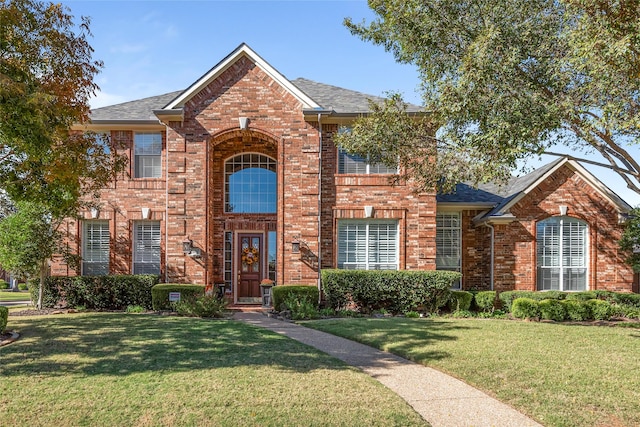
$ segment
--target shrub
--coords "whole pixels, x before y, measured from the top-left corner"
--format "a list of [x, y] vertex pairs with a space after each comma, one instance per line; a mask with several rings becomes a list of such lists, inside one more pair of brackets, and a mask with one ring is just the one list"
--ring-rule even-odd
[[629, 319], [640, 319], [640, 308], [630, 305], [621, 305], [616, 307], [615, 308], [615, 314], [619, 316], [628, 318]]
[[532, 319], [539, 318], [540, 316], [539, 302], [533, 299], [529, 298], [516, 298], [513, 302], [511, 306], [511, 312], [514, 317], [524, 319]]
[[563, 301], [567, 315], [567, 319], [575, 321], [583, 321], [590, 320], [591, 318], [590, 310], [588, 304], [584, 300], [569, 298], [572, 295], [569, 295], [566, 300]]
[[451, 285], [461, 277], [460, 273], [448, 271], [364, 270], [346, 270], [324, 269], [322, 273], [322, 285], [327, 305], [337, 310], [353, 307], [362, 312], [369, 313], [383, 308], [394, 314], [404, 313], [410, 311], [417, 311], [421, 308], [431, 312], [435, 312], [446, 303], [449, 297]]
[[498, 296], [503, 308], [508, 312], [512, 312], [512, 305], [515, 300], [519, 298], [527, 298], [537, 300], [536, 296], [536, 292], [528, 291], [507, 291], [503, 292], [500, 292]]
[[272, 287], [271, 293], [272, 291], [273, 306], [275, 310], [279, 311], [286, 307], [286, 302], [292, 295], [300, 301], [306, 300], [312, 303], [317, 307], [317, 303], [319, 299], [319, 292], [317, 286], [307, 285], [284, 285]]
[[612, 299], [617, 303], [635, 307], [640, 309], [640, 294], [630, 293], [616, 293], [612, 295]]
[[570, 300], [587, 301], [593, 299], [597, 299], [597, 294], [593, 291], [583, 291], [581, 292], [569, 293], [566, 298], [566, 300]]
[[[43, 307], [49, 308], [58, 306], [65, 307], [74, 307], [83, 306], [88, 309], [123, 310], [130, 305], [139, 305], [148, 309], [152, 307], [151, 288], [158, 283], [159, 277], [155, 275], [113, 275], [109, 276], [78, 276], [74, 277], [58, 276], [47, 277], [43, 287]], [[35, 279], [28, 285], [33, 303], [37, 301], [39, 289], [39, 279]]]
[[125, 309], [126, 313], [142, 313], [145, 311], [144, 307], [137, 305], [130, 305]]
[[156, 284], [151, 288], [152, 302], [152, 307], [154, 311], [169, 310], [173, 309], [172, 303], [169, 302], [169, 292], [180, 292], [180, 301], [192, 299], [195, 300], [196, 298], [205, 295], [205, 285], [189, 284]]
[[448, 303], [448, 308], [452, 311], [469, 311], [473, 297], [472, 293], [465, 291], [451, 291], [450, 296]]
[[4, 333], [5, 329], [8, 322], [8, 308], [3, 306], [0, 306], [0, 334]]
[[538, 304], [541, 318], [547, 320], [552, 320], [560, 322], [565, 320], [567, 316], [566, 308], [562, 300], [556, 299], [546, 299], [539, 302]]
[[593, 299], [586, 302], [590, 309], [591, 317], [595, 320], [609, 320], [613, 314], [613, 309], [610, 303], [607, 301], [597, 299]]
[[409, 311], [404, 314], [406, 318], [419, 318], [421, 314], [416, 311]]
[[497, 292], [493, 291], [482, 291], [475, 294], [474, 299], [474, 304], [478, 311], [485, 312], [490, 312], [494, 310], [494, 306]]
[[283, 304], [287, 307], [291, 314], [291, 318], [294, 320], [313, 319], [319, 317], [317, 306], [317, 299], [313, 300], [311, 295], [307, 294], [303, 294], [289, 293]]
[[28, 285], [25, 283], [18, 283], [17, 288], [18, 286], [18, 290], [23, 291], [29, 290], [28, 289]]
[[223, 317], [228, 302], [225, 297], [221, 298], [217, 296], [209, 295], [204, 295], [195, 297], [192, 295], [182, 299], [174, 305], [178, 314], [186, 316], [191, 316], [207, 318], [219, 318]]
[[8, 289], [9, 287], [9, 283], [2, 279], [0, 279], [0, 290]]
[[473, 318], [475, 314], [468, 310], [456, 310], [451, 313], [451, 317], [456, 318]]

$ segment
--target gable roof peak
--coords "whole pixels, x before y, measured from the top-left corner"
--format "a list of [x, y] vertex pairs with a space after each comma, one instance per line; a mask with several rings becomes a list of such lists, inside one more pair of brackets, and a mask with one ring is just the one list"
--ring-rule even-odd
[[177, 110], [182, 108], [186, 102], [192, 98], [210, 83], [220, 76], [224, 72], [241, 58], [246, 57], [281, 86], [287, 90], [303, 104], [303, 108], [321, 108], [317, 103], [292, 83], [282, 74], [267, 62], [245, 43], [243, 42], [235, 49], [191, 85], [183, 92], [160, 110]]

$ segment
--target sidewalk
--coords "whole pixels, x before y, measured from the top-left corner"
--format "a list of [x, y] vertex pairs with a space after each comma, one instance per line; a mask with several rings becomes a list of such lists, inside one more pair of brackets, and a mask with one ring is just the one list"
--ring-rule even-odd
[[507, 405], [470, 386], [463, 382], [438, 371], [362, 344], [294, 324], [269, 318], [261, 313], [249, 312], [238, 312], [233, 318], [253, 325], [266, 328], [313, 347], [364, 371], [403, 398], [427, 421], [434, 427], [515, 427], [542, 426], [534, 421]]

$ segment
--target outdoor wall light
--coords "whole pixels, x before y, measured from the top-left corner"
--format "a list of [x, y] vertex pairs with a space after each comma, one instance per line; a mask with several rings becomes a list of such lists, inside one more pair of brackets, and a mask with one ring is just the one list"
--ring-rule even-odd
[[192, 240], [187, 238], [187, 239], [182, 242], [183, 250], [184, 254], [189, 254], [192, 252], [193, 248], [193, 242]]
[[239, 125], [241, 130], [245, 130], [248, 129], [249, 119], [250, 118], [244, 117], [239, 117]]

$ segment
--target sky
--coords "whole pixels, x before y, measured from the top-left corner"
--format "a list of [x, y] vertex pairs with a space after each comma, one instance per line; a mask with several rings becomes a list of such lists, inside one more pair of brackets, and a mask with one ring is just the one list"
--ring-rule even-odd
[[[185, 89], [242, 43], [246, 43], [267, 62], [290, 80], [300, 77], [377, 96], [390, 92], [400, 92], [409, 103], [421, 104], [419, 75], [414, 66], [397, 63], [392, 54], [351, 34], [342, 23], [347, 16], [355, 22], [370, 21], [375, 17], [365, 0], [279, 1], [268, 0], [258, 1], [239, 0], [233, 1], [206, 0], [194, 1], [116, 1], [68, 0], [60, 2], [69, 7], [73, 16], [90, 16], [93, 36], [89, 41], [95, 51], [94, 58], [104, 61], [104, 67], [95, 80], [100, 89], [90, 104], [94, 108]], [[631, 206], [640, 206], [640, 195], [627, 189], [621, 178], [606, 169], [584, 165]], [[530, 160], [526, 166], [534, 168], [554, 160], [550, 155]], [[640, 147], [634, 147], [633, 153], [640, 157]]]

